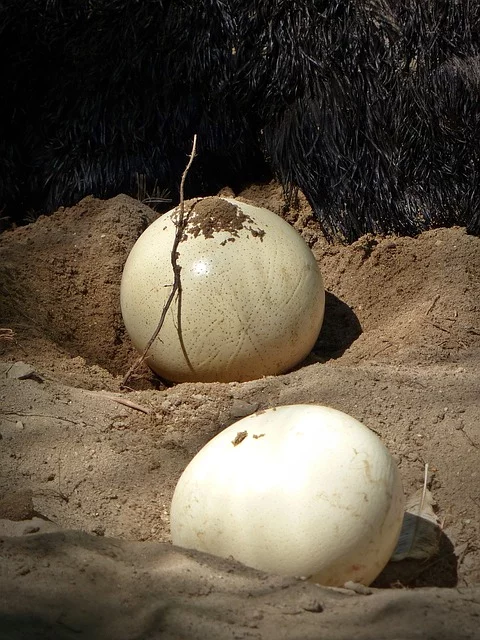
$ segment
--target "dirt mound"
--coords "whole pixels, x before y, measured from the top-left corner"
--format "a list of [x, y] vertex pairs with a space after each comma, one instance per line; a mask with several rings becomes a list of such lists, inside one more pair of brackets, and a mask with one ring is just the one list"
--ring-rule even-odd
[[[341, 355], [348, 348], [343, 360], [350, 363], [373, 359], [387, 363], [420, 364], [474, 360], [480, 356], [480, 283], [478, 277], [480, 270], [479, 240], [458, 228], [429, 231], [416, 238], [386, 238], [367, 236], [350, 246], [328, 245], [311, 215], [301, 210], [285, 215], [304, 236], [320, 263], [328, 294], [325, 324], [314, 354], [324, 360]], [[84, 358], [87, 365], [97, 365], [119, 376], [134, 356], [121, 319], [118, 291], [123, 265], [134, 242], [155, 216], [153, 211], [127, 196], [118, 196], [108, 202], [87, 198], [77, 206], [40, 219], [34, 224], [3, 234], [0, 239], [1, 325], [14, 329], [21, 340], [50, 339], [53, 352], [59, 347], [71, 356]], [[278, 211], [282, 210], [279, 188], [271, 184], [257, 203]], [[260, 190], [251, 188], [241, 195], [251, 201]]]
[[362, 334], [349, 351], [345, 361], [375, 360], [387, 363], [420, 364], [447, 362], [451, 363], [478, 358], [480, 354], [480, 282], [478, 278], [480, 271], [479, 239], [466, 234], [465, 229], [455, 228], [425, 232], [416, 238], [383, 238], [366, 236], [349, 247], [322, 247], [320, 242], [313, 247], [322, 266], [328, 289], [352, 307], [362, 328]]
[[89, 364], [94, 364], [113, 372], [121, 370], [132, 355], [132, 349], [125, 337], [119, 306], [118, 289], [125, 260], [136, 239], [154, 218], [154, 211], [127, 196], [119, 196], [110, 201], [103, 201], [87, 198], [75, 207], [59, 211], [50, 217], [41, 217], [35, 223], [3, 234], [0, 238], [0, 302], [2, 326], [11, 327], [22, 340], [48, 339], [54, 352], [59, 347], [72, 357], [81, 356]]

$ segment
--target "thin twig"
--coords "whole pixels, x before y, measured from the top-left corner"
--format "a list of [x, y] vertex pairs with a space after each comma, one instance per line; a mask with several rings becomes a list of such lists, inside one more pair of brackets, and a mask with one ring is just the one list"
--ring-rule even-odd
[[438, 329], [439, 330], [449, 334], [453, 333], [450, 330], [443, 327], [439, 325], [434, 322], [431, 322], [432, 326]]
[[424, 483], [423, 488], [422, 495], [419, 507], [418, 516], [420, 517], [423, 511], [426, 496], [428, 480], [428, 476], [429, 464], [427, 463], [425, 464], [424, 473]]
[[64, 417], [47, 414], [43, 414], [27, 413], [12, 411], [1, 411], [0, 415], [11, 415], [21, 417], [29, 417], [46, 418], [58, 420], [67, 422], [78, 425], [84, 425], [85, 423], [81, 421], [72, 420]]
[[428, 315], [432, 310], [436, 303], [440, 297], [440, 294], [437, 294], [434, 298], [432, 302], [429, 307], [425, 313], [425, 315]]
[[445, 559], [456, 555], [453, 551], [446, 554], [443, 554], [436, 557], [430, 562], [422, 566], [419, 571], [418, 571], [411, 576], [409, 576], [408, 582], [406, 586], [413, 586], [416, 580], [420, 578], [423, 574], [439, 563], [445, 561]]
[[472, 446], [477, 449], [480, 449], [479, 445], [475, 442], [465, 430], [463, 424], [456, 428], [461, 432], [470, 444]]
[[410, 552], [415, 542], [422, 517], [422, 514], [425, 502], [427, 490], [429, 465], [426, 462], [424, 470], [424, 481], [422, 493], [418, 509], [417, 517], [415, 521], [414, 532], [413, 531], [412, 541], [410, 544], [409, 552]]
[[85, 478], [80, 479], [67, 494], [62, 490], [53, 488], [49, 488], [44, 491], [36, 491], [35, 494], [41, 496], [48, 496], [52, 495], [62, 500], [67, 503], [68, 503], [71, 497], [75, 491], [85, 480]]
[[469, 496], [469, 497], [476, 506], [480, 509], [480, 500], [477, 499], [470, 495]]
[[176, 222], [176, 231], [173, 245], [171, 253], [171, 261], [174, 277], [172, 289], [165, 304], [157, 326], [153, 334], [147, 344], [142, 354], [130, 368], [124, 378], [121, 386], [124, 387], [132, 374], [145, 360], [148, 352], [159, 334], [165, 320], [166, 315], [177, 293], [181, 288], [180, 273], [182, 268], [177, 264], [178, 252], [178, 247], [184, 234], [186, 223], [185, 215], [184, 192], [185, 181], [189, 170], [193, 162], [196, 152], [197, 134], [195, 134], [193, 140], [192, 150], [186, 167], [182, 175], [180, 186], [180, 199], [178, 220]]
[[130, 408], [141, 412], [146, 414], [150, 414], [151, 410], [138, 404], [126, 399], [118, 397], [108, 396], [103, 396], [105, 398], [123, 405]]
[[144, 204], [149, 204], [168, 203], [172, 200], [168, 198], [156, 197], [151, 196], [153, 197], [148, 197], [142, 200], [143, 205]]
[[392, 345], [393, 344], [389, 341], [385, 341], [387, 344], [377, 351], [371, 356], [371, 358], [376, 357], [376, 356], [390, 348]]

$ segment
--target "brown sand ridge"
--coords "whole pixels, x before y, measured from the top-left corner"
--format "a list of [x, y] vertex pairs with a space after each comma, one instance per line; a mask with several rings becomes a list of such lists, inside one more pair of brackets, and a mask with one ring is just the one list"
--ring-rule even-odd
[[[277, 184], [250, 187], [240, 197], [281, 214], [301, 232], [320, 263], [328, 294], [324, 327], [311, 356], [292, 373], [244, 383], [182, 384], [166, 388], [144, 368], [131, 381], [132, 391], [120, 391], [121, 379], [136, 356], [125, 333], [119, 307], [119, 285], [124, 262], [137, 237], [159, 214], [125, 195], [104, 202], [88, 197], [76, 206], [0, 235], [0, 638], [74, 638], [123, 639], [140, 638], [207, 639], [254, 638], [396, 639], [417, 637], [437, 639], [480, 638], [480, 413], [479, 390], [480, 340], [480, 240], [459, 228], [434, 230], [413, 238], [366, 236], [350, 246], [326, 244], [305, 202], [287, 213]], [[316, 402], [346, 411], [377, 432], [397, 459], [407, 495], [422, 487], [425, 464], [430, 465], [428, 482], [442, 527], [439, 553], [426, 561], [407, 560], [389, 564], [368, 595], [322, 588], [298, 579], [269, 576], [234, 563], [174, 548], [169, 541], [169, 505], [179, 475], [196, 452], [221, 429], [256, 410], [283, 404]]]

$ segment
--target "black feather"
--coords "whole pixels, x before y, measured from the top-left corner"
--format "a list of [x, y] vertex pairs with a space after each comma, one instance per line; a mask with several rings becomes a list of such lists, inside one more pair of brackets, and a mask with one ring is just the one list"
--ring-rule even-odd
[[46, 213], [90, 194], [105, 198], [121, 192], [136, 194], [138, 175], [143, 175], [147, 189], [169, 190], [174, 200], [195, 132], [198, 136], [198, 154], [187, 181], [187, 196], [210, 194], [228, 184], [234, 188], [276, 174], [289, 196], [299, 188], [305, 193], [327, 236], [353, 241], [366, 232], [412, 234], [438, 226], [465, 225], [470, 232], [480, 234], [479, 191], [480, 155], [480, 4], [475, 0], [230, 0], [89, 0], [81, 3], [70, 0], [4, 0], [0, 5], [0, 79], [4, 93], [0, 102], [0, 205], [19, 219], [28, 208]]

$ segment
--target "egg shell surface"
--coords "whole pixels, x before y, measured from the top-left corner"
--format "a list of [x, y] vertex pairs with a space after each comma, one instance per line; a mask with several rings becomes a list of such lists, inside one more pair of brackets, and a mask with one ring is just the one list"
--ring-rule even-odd
[[173, 544], [227, 558], [232, 557], [250, 567], [278, 574], [308, 577], [324, 585], [341, 586], [349, 580], [369, 585], [382, 570], [391, 556], [400, 533], [404, 511], [404, 495], [400, 476], [392, 456], [377, 436], [360, 422], [340, 411], [317, 405], [290, 405], [267, 410], [242, 419], [217, 435], [200, 451], [186, 468], [177, 485], [171, 505], [171, 531]]
[[[185, 233], [179, 245], [177, 262], [181, 269], [181, 298], [177, 296], [168, 311], [160, 333], [150, 349], [146, 363], [162, 377], [176, 382], [197, 381], [243, 381], [284, 372], [298, 364], [308, 355], [318, 336], [323, 320], [325, 296], [322, 278], [313, 254], [299, 234], [284, 220], [270, 211], [227, 198], [201, 198], [188, 217]], [[179, 211], [175, 208], [150, 225], [135, 244], [125, 264], [121, 285], [121, 309], [126, 329], [136, 349], [142, 352], [156, 328], [173, 283], [171, 257]]]

